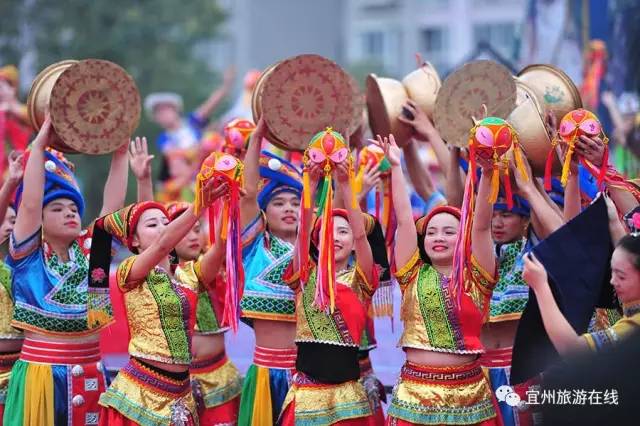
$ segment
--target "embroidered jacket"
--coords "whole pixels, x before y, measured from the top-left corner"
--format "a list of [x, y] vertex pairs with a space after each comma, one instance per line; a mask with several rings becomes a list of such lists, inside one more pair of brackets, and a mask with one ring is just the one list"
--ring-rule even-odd
[[322, 343], [344, 346], [360, 347], [364, 332], [367, 319], [367, 311], [370, 305], [371, 298], [376, 289], [377, 283], [369, 283], [359, 266], [338, 273], [336, 277], [337, 284], [336, 305], [333, 314], [327, 311], [320, 311], [314, 304], [316, 282], [317, 266], [312, 262], [308, 283], [301, 288], [298, 273], [293, 274], [292, 267], [287, 268], [285, 279], [292, 289], [296, 291], [296, 308], [297, 316], [295, 341]]
[[176, 275], [181, 282], [187, 285], [191, 288], [198, 288], [198, 292], [195, 327], [195, 332], [202, 334], [219, 334], [228, 331], [230, 327], [221, 327], [225, 296], [224, 291], [224, 274], [220, 273], [212, 286], [208, 287], [202, 284], [201, 273], [201, 259], [194, 262], [187, 262], [179, 266], [176, 271]]
[[13, 318], [13, 309], [14, 311], [11, 288], [12, 287], [11, 276], [11, 272], [6, 263], [0, 260], [0, 339], [20, 339], [23, 337], [21, 332], [10, 325]]
[[270, 234], [266, 230], [266, 219], [262, 211], [245, 229], [242, 234], [243, 255], [243, 262], [245, 270], [245, 286], [241, 302], [242, 316], [248, 319], [259, 319], [295, 322], [295, 294], [283, 281], [283, 274], [293, 255], [293, 245]]
[[418, 249], [410, 260], [395, 273], [403, 295], [401, 310], [401, 318], [405, 326], [398, 346], [441, 352], [464, 354], [482, 353], [484, 350], [480, 340], [481, 329], [488, 316], [488, 306], [492, 291], [496, 283], [496, 278], [484, 271], [473, 257], [465, 291], [461, 293], [460, 310], [456, 309], [457, 302], [449, 284], [449, 279], [421, 260]]
[[522, 277], [523, 263], [523, 256], [532, 248], [527, 239], [524, 238], [512, 243], [502, 244], [497, 247], [498, 270], [499, 278], [491, 296], [490, 303], [490, 322], [499, 322], [503, 321], [516, 320], [520, 318], [528, 300], [529, 290], [528, 286]]
[[97, 329], [87, 330], [87, 299], [88, 255], [91, 244], [90, 235], [85, 229], [69, 248], [69, 261], [65, 263], [51, 250], [47, 243], [42, 241], [40, 229], [31, 236], [22, 242], [16, 242], [13, 233], [10, 238], [9, 255], [6, 262], [13, 272], [12, 287], [14, 299], [14, 318], [11, 324], [18, 328], [53, 335], [81, 335], [95, 333]]
[[123, 295], [130, 335], [129, 354], [135, 357], [172, 364], [189, 365], [191, 361], [191, 341], [196, 315], [197, 292], [198, 288], [197, 283], [184, 278], [184, 269], [178, 268], [175, 281], [163, 268], [157, 267], [149, 273], [145, 279], [137, 282], [126, 282], [136, 256], [130, 256], [119, 265], [116, 276], [118, 286]]
[[620, 340], [624, 339], [631, 334], [640, 330], [640, 301], [635, 302], [623, 305], [624, 316], [613, 325], [605, 329], [583, 334], [582, 336], [593, 351], [598, 351], [606, 349], [617, 344]]

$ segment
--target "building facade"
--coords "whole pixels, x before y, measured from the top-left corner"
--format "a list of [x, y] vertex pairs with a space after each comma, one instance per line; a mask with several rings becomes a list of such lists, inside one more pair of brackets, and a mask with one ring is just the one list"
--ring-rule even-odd
[[415, 53], [419, 53], [434, 65], [440, 74], [444, 74], [471, 54], [479, 42], [484, 41], [506, 59], [515, 61], [517, 55], [519, 34], [526, 9], [526, 0], [349, 0], [345, 12], [345, 46], [346, 58], [349, 63], [374, 62], [381, 64], [389, 76], [401, 77], [416, 67]]

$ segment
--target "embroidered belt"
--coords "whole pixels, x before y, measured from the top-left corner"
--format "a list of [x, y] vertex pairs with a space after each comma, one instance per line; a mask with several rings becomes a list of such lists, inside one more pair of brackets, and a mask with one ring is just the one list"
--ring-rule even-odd
[[223, 364], [227, 359], [226, 353], [227, 352], [223, 351], [218, 354], [208, 358], [199, 359], [197, 360], [193, 360], [190, 366], [191, 373], [195, 373], [197, 369], [198, 370], [207, 369], [216, 364]]
[[5, 371], [7, 371], [11, 369], [20, 356], [20, 352], [16, 352], [14, 353], [4, 353], [0, 354], [0, 372]]
[[480, 362], [482, 366], [490, 368], [510, 367], [512, 363], [512, 347], [506, 347], [508, 348], [491, 349], [487, 349], [485, 353], [480, 357]]
[[89, 342], [85, 343], [69, 342], [50, 342], [26, 338], [23, 344], [20, 359], [24, 361], [51, 364], [79, 364], [96, 362], [100, 361], [100, 353], [99, 342]]
[[138, 360], [131, 358], [129, 362], [121, 371], [126, 376], [128, 380], [135, 382], [156, 394], [167, 395], [173, 397], [178, 397], [187, 393], [191, 389], [189, 376], [183, 380], [174, 379], [165, 375], [158, 371], [154, 371], [144, 365]]
[[262, 367], [280, 369], [293, 369], [295, 368], [297, 353], [297, 348], [276, 349], [272, 348], [267, 348], [256, 346], [254, 352], [254, 358], [253, 363], [258, 366]]
[[412, 380], [422, 382], [445, 382], [464, 381], [471, 380], [483, 377], [482, 369], [477, 359], [475, 362], [453, 367], [435, 367], [412, 363], [407, 361], [401, 369], [401, 379]]

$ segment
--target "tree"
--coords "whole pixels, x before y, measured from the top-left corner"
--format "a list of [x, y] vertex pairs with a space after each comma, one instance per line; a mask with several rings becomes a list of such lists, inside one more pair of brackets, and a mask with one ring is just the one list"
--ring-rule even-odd
[[[215, 0], [192, 0], [181, 2], [174, 0], [116, 0], [102, 1], [68, 0], [61, 2], [46, 0], [1, 0], [0, 5], [0, 58], [5, 62], [18, 63], [30, 51], [35, 53], [37, 71], [59, 60], [95, 58], [111, 60], [125, 68], [136, 81], [142, 97], [154, 91], [175, 91], [184, 97], [186, 108], [192, 107], [205, 98], [217, 82], [217, 76], [211, 73], [203, 59], [194, 54], [194, 48], [214, 38], [224, 15]], [[101, 187], [107, 174], [109, 157], [76, 156], [71, 159], [76, 163], [79, 177], [83, 184], [87, 203], [87, 217], [96, 217], [101, 200], [101, 192], [88, 189]], [[141, 124], [136, 134], [145, 134], [153, 138], [157, 130], [143, 113]]]

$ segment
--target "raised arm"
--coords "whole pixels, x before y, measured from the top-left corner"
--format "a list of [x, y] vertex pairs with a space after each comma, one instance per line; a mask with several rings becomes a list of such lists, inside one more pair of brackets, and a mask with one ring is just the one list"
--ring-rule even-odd
[[384, 141], [378, 136], [379, 143], [384, 147], [387, 158], [391, 164], [392, 194], [393, 205], [396, 217], [397, 225], [394, 251], [396, 266], [401, 267], [410, 261], [417, 248], [417, 231], [413, 217], [411, 204], [400, 162], [400, 158], [401, 152], [394, 139], [393, 135], [389, 135]]
[[[301, 211], [300, 224], [295, 245], [293, 263], [295, 271], [300, 271], [301, 261], [300, 256], [301, 252], [305, 256], [304, 254], [309, 253], [311, 231], [313, 226], [314, 216], [314, 202], [319, 181], [323, 176], [323, 170], [317, 165], [310, 165], [308, 171], [310, 178], [310, 192], [311, 208], [305, 208], [303, 199], [301, 202]], [[302, 224], [306, 224], [306, 229], [301, 229]]]
[[[130, 270], [127, 280], [129, 282], [137, 282], [145, 278], [151, 270], [157, 266], [175, 247], [184, 237], [193, 226], [199, 217], [195, 214], [193, 204], [186, 211], [173, 221], [169, 223], [156, 242], [137, 256]], [[217, 198], [226, 193], [228, 188], [226, 184], [215, 186], [217, 183], [211, 180], [205, 185], [204, 192], [205, 196], [204, 199], [206, 205], [211, 205]]]
[[578, 215], [581, 210], [581, 202], [579, 178], [578, 173], [571, 173], [564, 191], [564, 205], [563, 214], [565, 221], [569, 221]]
[[536, 219], [532, 221], [536, 235], [543, 239], [564, 225], [564, 218], [550, 204], [538, 189], [530, 168], [529, 164], [525, 161], [526, 180], [522, 177], [520, 172], [511, 163], [512, 172], [520, 195], [526, 199], [530, 205], [531, 210]]
[[16, 221], [13, 231], [15, 239], [18, 243], [23, 241], [35, 233], [42, 225], [42, 216], [45, 176], [44, 161], [45, 163], [45, 149], [49, 144], [52, 131], [51, 120], [47, 117], [31, 146], [31, 151], [25, 169], [23, 181], [24, 181], [20, 207], [17, 212]]
[[125, 202], [128, 182], [128, 144], [126, 144], [113, 153], [111, 163], [110, 170], [104, 188], [103, 201], [103, 205], [100, 213], [100, 217], [113, 212], [123, 207]]
[[450, 154], [448, 169], [451, 172], [446, 175], [446, 198], [449, 205], [456, 207], [461, 208], [463, 202], [464, 192], [464, 180], [466, 175], [460, 167], [459, 162], [461, 154], [461, 149], [457, 147], [452, 147]]
[[9, 164], [7, 177], [0, 188], [0, 224], [3, 223], [8, 208], [11, 202], [11, 198], [22, 178], [24, 170], [22, 164], [23, 155], [15, 151], [12, 151], [9, 156]]
[[221, 227], [216, 224], [216, 231], [215, 242], [205, 253], [200, 262], [200, 268], [202, 284], [206, 286], [209, 286], [214, 283], [216, 278], [219, 273], [220, 269], [224, 263], [225, 257], [225, 245], [220, 236], [220, 231]]
[[491, 233], [491, 223], [493, 210], [493, 206], [487, 201], [491, 190], [491, 173], [498, 173], [498, 171], [493, 171], [490, 167], [484, 166], [479, 183], [477, 197], [473, 214], [474, 218], [471, 231], [471, 247], [472, 253], [482, 268], [490, 273], [495, 272], [495, 265], [496, 261]]
[[[583, 135], [581, 136], [576, 145], [576, 152], [582, 156], [597, 168], [601, 168], [604, 151], [604, 142], [599, 138], [589, 138]], [[632, 193], [621, 187], [617, 187], [613, 185], [606, 185], [610, 196], [617, 208], [619, 212], [628, 212], [638, 206], [639, 202]]]
[[588, 350], [588, 345], [585, 339], [578, 335], [561, 312], [554, 298], [547, 279], [547, 273], [542, 264], [531, 254], [527, 254], [524, 258], [524, 269], [522, 275], [524, 279], [534, 291], [547, 335], [560, 355], [564, 357], [579, 352], [583, 352]]
[[428, 202], [436, 190], [430, 174], [425, 165], [421, 160], [419, 155], [418, 146], [416, 142], [412, 140], [408, 144], [403, 147], [404, 156], [410, 180], [419, 196], [426, 202]]
[[132, 140], [129, 147], [129, 159], [130, 167], [137, 181], [137, 198], [138, 202], [153, 200], [153, 186], [151, 168], [151, 162], [154, 156], [148, 154], [148, 147], [146, 137], [136, 137], [135, 140]]
[[258, 122], [255, 130], [251, 135], [244, 160], [244, 189], [245, 193], [240, 200], [241, 226], [243, 228], [253, 220], [257, 215], [260, 209], [257, 201], [258, 195], [258, 186], [260, 178], [259, 163], [262, 140], [265, 134], [267, 129], [265, 121], [261, 118]]
[[349, 184], [349, 170], [346, 162], [339, 165], [336, 175], [338, 192], [340, 192], [347, 212], [354, 240], [356, 257], [357, 263], [365, 275], [367, 282], [372, 283], [376, 281], [374, 274], [378, 272], [374, 268], [374, 262], [371, 248], [367, 237], [363, 215], [358, 204], [354, 206], [351, 201], [353, 196], [351, 187]]
[[449, 152], [445, 143], [429, 118], [417, 105], [414, 101], [408, 100], [404, 107], [413, 117], [413, 119], [408, 118], [402, 114], [398, 117], [398, 120], [413, 127], [415, 136], [418, 139], [429, 143], [434, 150], [438, 162], [443, 171], [445, 177], [449, 175]]
[[[357, 195], [358, 201], [360, 203], [366, 203], [368, 193], [374, 188], [381, 182], [380, 172], [378, 166], [372, 163], [368, 163], [360, 167], [364, 167], [360, 189]], [[340, 198], [340, 202], [342, 202], [341, 196], [336, 198]], [[340, 203], [339, 206], [343, 206]], [[335, 204], [338, 206], [338, 203]]]
[[207, 120], [228, 94], [232, 87], [235, 76], [235, 71], [232, 66], [224, 71], [222, 85], [211, 93], [208, 99], [196, 109], [195, 113], [200, 120]]
[[626, 235], [627, 231], [624, 226], [620, 220], [616, 207], [610, 197], [605, 195], [605, 200], [607, 208], [609, 227], [612, 242], [614, 246]]

